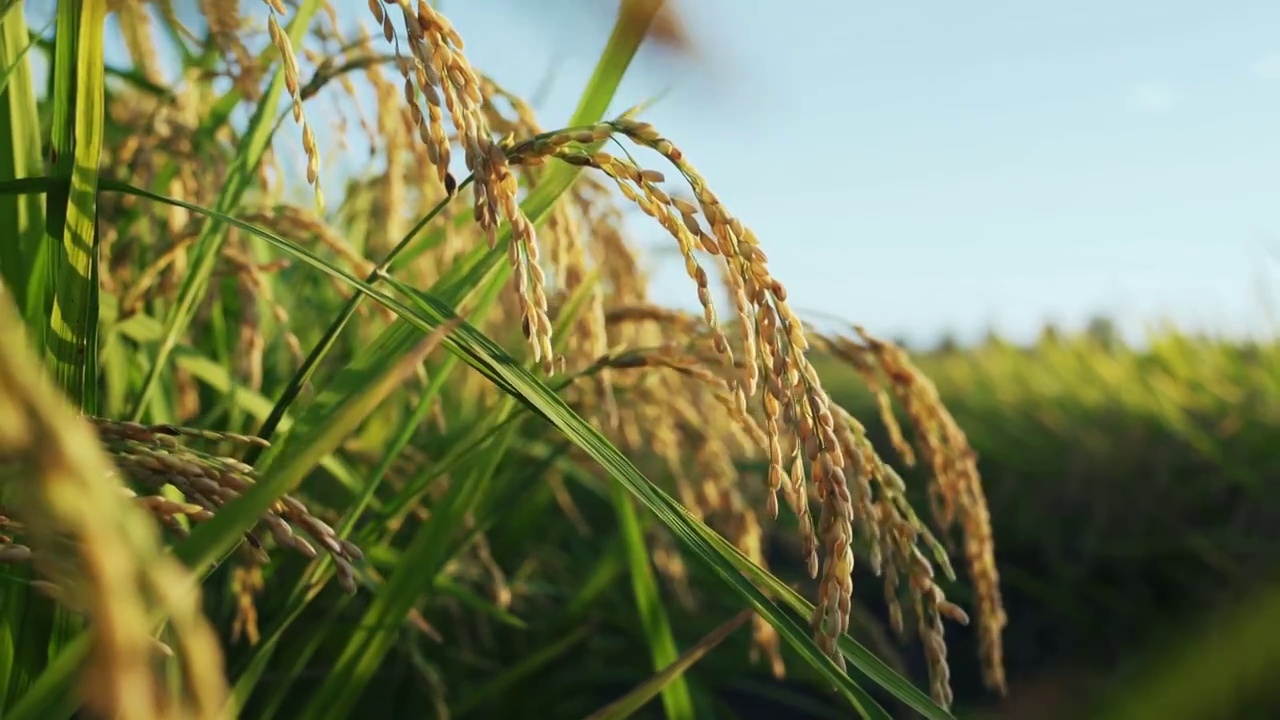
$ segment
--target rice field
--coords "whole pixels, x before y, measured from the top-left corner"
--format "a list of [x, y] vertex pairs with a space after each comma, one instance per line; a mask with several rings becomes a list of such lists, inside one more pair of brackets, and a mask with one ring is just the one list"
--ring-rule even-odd
[[[1103, 712], [1096, 707], [1130, 697], [1130, 685], [1186, 651], [1197, 659], [1153, 693], [1165, 704], [1130, 709], [1125, 717], [1260, 717], [1276, 707], [1276, 696], [1251, 669], [1260, 657], [1274, 657], [1275, 616], [1259, 606], [1250, 632], [1257, 646], [1229, 632], [1235, 614], [1273, 601], [1280, 544], [1280, 508], [1274, 482], [1280, 471], [1273, 438], [1280, 423], [1276, 344], [1190, 336], [1170, 328], [1151, 334], [1141, 349], [1085, 332], [1065, 334], [1047, 330], [1036, 345], [1021, 348], [995, 339], [974, 347], [921, 353], [918, 362], [974, 446], [987, 491], [1010, 625], [1006, 635], [1006, 659], [1016, 717], [1078, 717]], [[874, 408], [873, 400], [848, 377], [822, 367], [834, 398], [860, 415]], [[1202, 634], [1221, 645], [1213, 662], [1192, 638]], [[873, 439], [887, 436], [884, 426], [870, 428]], [[1264, 702], [1263, 709], [1251, 709], [1247, 702]]]
[[[961, 717], [1018, 701], [1027, 685], [1064, 661], [1091, 663], [1093, 681], [1128, 669], [1096, 658], [1147, 648], [1162, 601], [1082, 572], [1110, 572], [1182, 596], [1178, 624], [1229, 589], [1261, 588], [1272, 529], [1270, 427], [1276, 416], [1274, 350], [1167, 335], [1147, 354], [1073, 339], [918, 357], [860, 327], [821, 333], [788, 305], [787, 282], [769, 269], [770, 238], [758, 237], [720, 199], [678, 142], [644, 120], [644, 103], [607, 118], [632, 58], [645, 41], [686, 49], [680, 15], [660, 0], [622, 0], [599, 63], [566, 127], [546, 126], [529, 104], [472, 65], [447, 13], [422, 0], [371, 0], [358, 28], [343, 26], [332, 2], [9, 2], [0, 2], [0, 165], [0, 717], [15, 718], [667, 717]], [[655, 305], [629, 217], [663, 230], [682, 259], [699, 313]], [[1160, 710], [1170, 668], [1134, 660], [1145, 672], [1100, 695], [1120, 719]], [[360, 145], [362, 172], [331, 185], [328, 165]], [[1276, 647], [1261, 643], [1231, 675], [1232, 689]], [[1229, 699], [1200, 674], [1207, 688], [1173, 709]], [[1034, 621], [1079, 644], [1042, 648]], [[1088, 626], [1100, 617], [1135, 631], [1131, 640]], [[103, 37], [118, 28], [126, 59], [108, 58]], [[1273, 602], [1255, 615], [1274, 624]]]

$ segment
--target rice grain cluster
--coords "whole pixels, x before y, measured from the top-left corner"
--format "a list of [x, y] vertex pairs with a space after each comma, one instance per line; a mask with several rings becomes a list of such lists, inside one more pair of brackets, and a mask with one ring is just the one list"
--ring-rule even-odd
[[[369, 0], [364, 29], [343, 33], [334, 3], [319, 3], [313, 19], [307, 4], [268, 0], [260, 4], [200, 2], [219, 61], [209, 73], [254, 101], [277, 58], [300, 147], [278, 142], [266, 150], [253, 189], [237, 201], [236, 217], [290, 240], [332, 266], [397, 287], [433, 288], [479, 247], [503, 250], [512, 280], [492, 302], [466, 294], [458, 312], [560, 388], [566, 401], [690, 509], [763, 568], [769, 537], [795, 535], [798, 565], [817, 582], [810, 628], [820, 649], [843, 668], [839, 639], [852, 629], [856, 564], [880, 577], [894, 630], [915, 632], [927, 656], [933, 699], [945, 707], [952, 703], [944, 621], [968, 623], [968, 613], [946, 598], [942, 584], [955, 578], [950, 549], [958, 540], [965, 573], [973, 587], [985, 682], [1003, 692], [1003, 609], [987, 507], [972, 448], [933, 388], [901, 349], [856, 327], [843, 335], [819, 334], [791, 306], [784, 281], [773, 274], [763, 240], [722, 200], [675, 141], [632, 114], [579, 127], [546, 129], [528, 102], [470, 65], [460, 33], [439, 10], [423, 0]], [[173, 363], [174, 425], [89, 418], [96, 442], [117, 473], [94, 481], [127, 492], [175, 538], [208, 520], [257, 481], [255, 470], [231, 450], [265, 444], [250, 433], [192, 430], [183, 424], [208, 415], [238, 418], [207, 391], [211, 375], [197, 363]], [[194, 345], [202, 335], [233, 335], [237, 346], [225, 384], [259, 392], [280, 387], [324, 338], [297, 318], [329, 317], [356, 295], [350, 284], [276, 258], [252, 234], [231, 226], [218, 249], [212, 281], [180, 342]], [[132, 183], [205, 208], [219, 205], [221, 188], [207, 180], [233, 172], [230, 149], [244, 140], [229, 123], [208, 132], [204, 122], [215, 109], [206, 83], [178, 82], [168, 96], [123, 86], [107, 110], [123, 137], [104, 146], [103, 167], [127, 169]], [[139, 212], [137, 196], [104, 194], [99, 206], [102, 293], [118, 298], [109, 318], [145, 344], [151, 316], [163, 317], [183, 285], [207, 221], [177, 205]], [[233, 580], [239, 605], [234, 635], [258, 636], [252, 598], [264, 590], [267, 541], [310, 558], [327, 554], [344, 589], [355, 591], [361, 550], [329, 524], [343, 512], [313, 511], [292, 495], [277, 501], [249, 535]], [[862, 424], [831, 399], [813, 362], [818, 354], [851, 366], [878, 398], [900, 460], [927, 468], [931, 523], [917, 515], [902, 476], [873, 447]], [[301, 149], [302, 177], [319, 199], [323, 167], [318, 134], [329, 129], [337, 139], [326, 157], [360, 133], [381, 166], [346, 178], [337, 208], [305, 206], [291, 199], [285, 153]], [[628, 219], [645, 216], [674, 243], [701, 310], [693, 315], [656, 305]], [[376, 477], [415, 502], [388, 511], [390, 532], [431, 517], [460, 479], [418, 485], [414, 477], [438, 458], [417, 455], [421, 432]], [[490, 599], [503, 612], [523, 601], [521, 586], [490, 556], [489, 529], [470, 513], [464, 518], [470, 578], [488, 584]], [[125, 48], [141, 77], [161, 85], [151, 24], [168, 5], [125, 2], [113, 5], [125, 34]], [[72, 517], [44, 518], [32, 506], [0, 512], [0, 560], [40, 562], [42, 544], [24, 539], [37, 520], [65, 530]], [[396, 321], [388, 307], [366, 302], [322, 371], [338, 369]], [[666, 531], [648, 534], [660, 574], [688, 605], [699, 601], [678, 545]], [[521, 203], [559, 163], [583, 169], [537, 226]], [[460, 407], [493, 408], [504, 391], [477, 372], [442, 389]], [[754, 651], [778, 677], [785, 673], [779, 636], [761, 617], [754, 618]], [[545, 477], [570, 522], [585, 527], [555, 467]], [[431, 416], [430, 430], [446, 436], [451, 421], [436, 399], [412, 412]], [[417, 369], [400, 386], [415, 397], [433, 385], [427, 369]], [[687, 41], [673, 17], [663, 14], [659, 40]], [[798, 523], [794, 535], [774, 522], [784, 508]], [[438, 635], [413, 607], [410, 620], [428, 636]], [[458, 152], [468, 173], [460, 182], [449, 169]], [[0, 433], [0, 451], [29, 446]], [[350, 438], [341, 452], [358, 458], [360, 438]], [[207, 631], [187, 613], [195, 643]], [[650, 0], [623, 0], [624, 13]], [[145, 566], [119, 570], [145, 578]], [[210, 685], [202, 699], [225, 691]]]

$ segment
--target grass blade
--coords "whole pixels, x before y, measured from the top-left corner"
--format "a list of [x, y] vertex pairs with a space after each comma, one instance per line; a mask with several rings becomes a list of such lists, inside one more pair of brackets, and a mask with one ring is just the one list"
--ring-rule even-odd
[[[650, 563], [650, 554], [630, 496], [621, 484], [613, 484], [613, 501], [629, 565], [633, 593], [643, 629], [647, 637], [656, 671], [674, 665], [681, 659]], [[660, 686], [666, 716], [673, 720], [696, 717], [688, 685], [678, 671], [668, 677]]]
[[[0, 179], [14, 179], [37, 174], [42, 169], [40, 156], [41, 130], [30, 64], [25, 55], [34, 44], [27, 27], [22, 4], [14, 2], [6, 11], [0, 26], [0, 64], [4, 66], [3, 88], [0, 97]], [[40, 198], [32, 196], [0, 197], [0, 226], [4, 232], [4, 239], [0, 241], [0, 279], [9, 286], [11, 295], [27, 323], [32, 340], [43, 348], [46, 306], [44, 300], [51, 290], [46, 281], [49, 270], [44, 234], [44, 208]]]
[[46, 232], [50, 245], [58, 248], [54, 264], [54, 288], [49, 330], [45, 345], [56, 378], [75, 403], [88, 412], [96, 412], [96, 384], [98, 305], [96, 214], [99, 160], [104, 136], [104, 31], [106, 10], [104, 2], [69, 3], [59, 3], [56, 28], [57, 38], [53, 71], [55, 87], [51, 148], [54, 155], [54, 185], [47, 197]]
[[657, 694], [667, 688], [733, 632], [747, 622], [752, 617], [752, 611], [746, 610], [720, 625], [668, 666], [623, 697], [589, 716], [586, 720], [624, 720], [636, 712]]

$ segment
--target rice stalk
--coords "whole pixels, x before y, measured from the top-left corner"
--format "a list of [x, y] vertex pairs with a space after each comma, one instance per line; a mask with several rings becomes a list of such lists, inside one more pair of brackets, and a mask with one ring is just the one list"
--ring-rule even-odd
[[[226, 685], [221, 670], [222, 654], [214, 632], [200, 611], [198, 585], [188, 572], [164, 552], [153, 525], [141, 510], [126, 502], [108, 456], [100, 449], [90, 425], [76, 414], [49, 379], [30, 348], [11, 298], [0, 290], [0, 338], [7, 352], [0, 353], [0, 466], [12, 520], [19, 520], [29, 553], [25, 553], [66, 606], [87, 616], [92, 644], [79, 689], [87, 707], [98, 716], [140, 718], [225, 718]], [[155, 672], [152, 616], [166, 616], [171, 636], [176, 638], [184, 682], [177, 696], [167, 693], [168, 683]], [[12, 558], [14, 546], [10, 544], [6, 554]]]

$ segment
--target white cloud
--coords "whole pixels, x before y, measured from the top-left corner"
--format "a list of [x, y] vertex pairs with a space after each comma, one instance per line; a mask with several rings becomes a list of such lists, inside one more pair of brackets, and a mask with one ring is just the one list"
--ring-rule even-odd
[[1181, 99], [1171, 84], [1166, 81], [1147, 81], [1138, 84], [1133, 87], [1130, 94], [1130, 104], [1137, 110], [1148, 112], [1159, 112], [1169, 110]]
[[1280, 53], [1271, 53], [1261, 57], [1252, 64], [1250, 68], [1252, 74], [1262, 79], [1269, 80], [1280, 80]]

